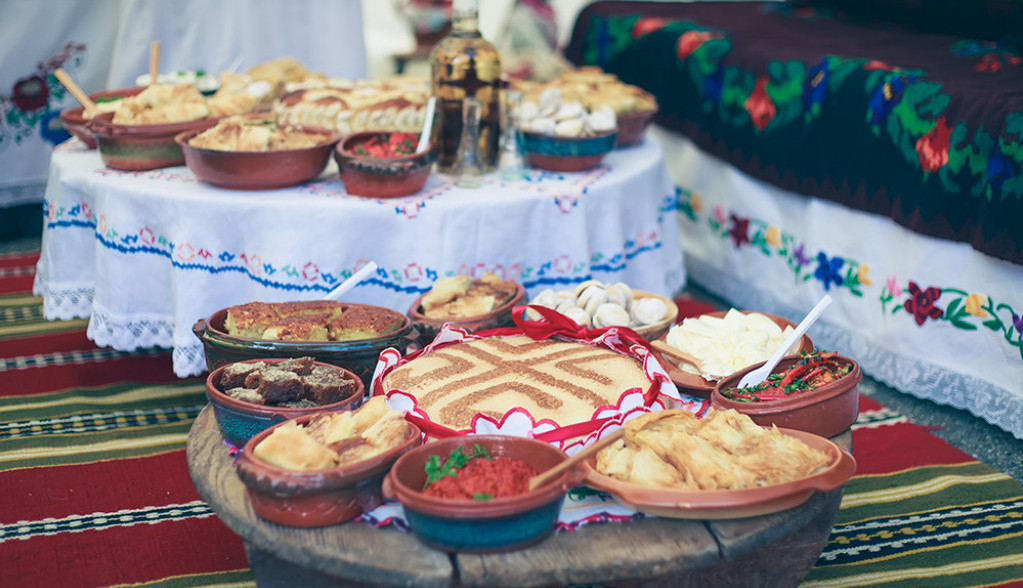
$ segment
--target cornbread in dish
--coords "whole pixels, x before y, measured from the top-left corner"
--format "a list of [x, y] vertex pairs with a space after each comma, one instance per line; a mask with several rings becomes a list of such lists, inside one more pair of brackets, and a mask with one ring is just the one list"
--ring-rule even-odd
[[229, 307], [226, 314], [225, 327], [229, 335], [259, 339], [283, 341], [346, 341], [372, 338], [398, 331], [404, 324], [406, 319], [402, 314], [386, 308], [364, 305], [347, 305], [339, 302], [319, 300], [275, 303], [255, 302]]
[[616, 403], [625, 391], [636, 388], [646, 390], [650, 382], [639, 359], [600, 346], [548, 339], [536, 340], [524, 335], [467, 340], [435, 349], [391, 370], [382, 379], [383, 392], [400, 391], [415, 397], [419, 408], [427, 414], [433, 422], [455, 430], [469, 429], [476, 414], [485, 414], [498, 419], [514, 407], [523, 407], [535, 420], [548, 419], [560, 426], [589, 421], [597, 409]]

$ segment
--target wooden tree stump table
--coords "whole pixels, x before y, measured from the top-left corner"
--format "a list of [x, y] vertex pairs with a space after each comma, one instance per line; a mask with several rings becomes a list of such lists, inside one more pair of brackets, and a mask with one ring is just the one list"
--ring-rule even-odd
[[[425, 546], [413, 535], [394, 528], [378, 528], [356, 522], [315, 529], [290, 528], [265, 521], [254, 514], [208, 405], [195, 420], [186, 443], [188, 466], [197, 491], [229, 528], [242, 537], [256, 583], [263, 588], [271, 586], [396, 586], [419, 587], [473, 586], [499, 587], [591, 585], [640, 587], [653, 586], [795, 586], [810, 571], [827, 541], [841, 501], [842, 489], [813, 495], [806, 503], [779, 513], [733, 520], [704, 521], [651, 517], [628, 523], [592, 523], [572, 532], [557, 533], [537, 545], [514, 552], [491, 554], [448, 554]], [[848, 450], [852, 434], [848, 431], [832, 440]]]

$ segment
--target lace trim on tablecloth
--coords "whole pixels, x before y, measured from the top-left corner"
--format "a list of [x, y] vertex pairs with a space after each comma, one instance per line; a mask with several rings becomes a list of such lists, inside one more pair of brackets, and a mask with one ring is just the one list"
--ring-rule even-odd
[[204, 346], [197, 341], [195, 344], [181, 345], [175, 346], [172, 353], [174, 373], [181, 378], [201, 375], [207, 368], [205, 357]]
[[[1023, 411], [1018, 410], [1020, 399], [1009, 396], [1006, 391], [985, 381], [912, 358], [893, 353], [874, 344], [867, 338], [849, 330], [832, 326], [822, 319], [816, 323], [814, 341], [817, 346], [827, 349], [842, 349], [842, 354], [857, 359], [864, 373], [900, 391], [941, 404], [965, 410], [1023, 439]], [[745, 287], [744, 282], [732, 278], [692, 255], [687, 260], [690, 280], [741, 308], [752, 308], [783, 316], [800, 316], [804, 311], [781, 303], [766, 291]]]
[[99, 345], [109, 346], [121, 350], [131, 350], [150, 347], [164, 347], [169, 348], [173, 346], [174, 325], [170, 322], [158, 320], [146, 320], [116, 321], [101, 310], [94, 308], [89, 323], [87, 331], [87, 337]]
[[92, 313], [92, 305], [94, 293], [94, 287], [82, 287], [70, 289], [54, 290], [44, 290], [40, 284], [40, 279], [37, 273], [33, 293], [43, 298], [43, 315], [48, 320], [69, 320], [79, 318], [88, 318]]

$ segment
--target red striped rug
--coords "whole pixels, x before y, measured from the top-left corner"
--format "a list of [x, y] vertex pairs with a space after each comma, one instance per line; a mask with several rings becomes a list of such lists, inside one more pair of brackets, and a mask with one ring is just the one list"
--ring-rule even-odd
[[[36, 255], [0, 256], [0, 586], [49, 587], [136, 585], [165, 586], [251, 586], [252, 578], [240, 539], [223, 525], [196, 493], [187, 470], [184, 447], [190, 424], [205, 403], [201, 378], [179, 379], [173, 375], [167, 349], [127, 353], [97, 348], [85, 338], [85, 321], [44, 321], [39, 299], [29, 295]], [[987, 467], [865, 396], [852, 437], [859, 470], [848, 486], [831, 540], [804, 586], [968, 586], [1023, 585], [1023, 488], [1011, 478]], [[678, 301], [683, 317], [708, 310], [706, 303], [686, 298]]]

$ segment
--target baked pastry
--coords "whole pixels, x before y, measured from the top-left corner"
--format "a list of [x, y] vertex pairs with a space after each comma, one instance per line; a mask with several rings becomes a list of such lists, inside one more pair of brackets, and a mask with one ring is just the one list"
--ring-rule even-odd
[[227, 309], [224, 327], [228, 333], [235, 336], [251, 338], [260, 338], [267, 327], [280, 317], [270, 303], [255, 301], [245, 304], [232, 306]]
[[188, 140], [188, 145], [198, 148], [219, 151], [260, 152], [301, 149], [312, 147], [322, 142], [327, 135], [320, 133], [313, 133], [290, 127], [280, 127], [270, 114], [249, 114], [234, 116], [220, 121], [213, 127], [197, 134]]
[[828, 465], [830, 459], [826, 454], [774, 429], [757, 426], [750, 417], [734, 410], [711, 409], [702, 420], [685, 410], [668, 410], [648, 413], [625, 422], [625, 436], [598, 453], [595, 462], [597, 471], [613, 478], [642, 485], [683, 490], [721, 490], [751, 488], [778, 484], [812, 475]]
[[330, 321], [327, 326], [331, 340], [338, 341], [344, 341], [373, 338], [396, 331], [404, 324], [406, 319], [402, 314], [386, 308], [366, 305], [358, 305], [345, 308], [341, 315]]
[[195, 86], [190, 84], [182, 84], [172, 85], [159, 84], [149, 86], [138, 94], [124, 99], [120, 103], [111, 121], [116, 124], [133, 125], [150, 125], [192, 121], [210, 117], [210, 111], [205, 98]]
[[253, 453], [255, 457], [282, 468], [298, 470], [310, 470], [337, 467], [363, 460], [398, 446], [408, 438], [412, 431], [402, 413], [389, 409], [381, 395], [370, 399], [356, 411], [345, 411], [315, 414], [304, 426], [292, 421], [282, 424], [255, 446]]
[[399, 390], [415, 396], [419, 407], [436, 423], [458, 430], [469, 428], [473, 415], [482, 413], [498, 418], [514, 407], [523, 407], [536, 419], [549, 419], [561, 425], [588, 421], [599, 407], [615, 404], [624, 392], [633, 388], [647, 389], [650, 383], [639, 360], [600, 346], [552, 340], [535, 340], [522, 335], [479, 339], [453, 344], [420, 356], [390, 371], [383, 378], [384, 392]]
[[274, 363], [258, 362], [236, 362], [224, 367], [217, 385], [226, 395], [240, 401], [269, 406], [302, 407], [321, 406], [338, 402], [349, 397], [358, 390], [358, 381], [339, 368], [323, 365], [317, 365], [312, 357], [305, 356]]
[[513, 298], [517, 290], [516, 282], [504, 280], [492, 272], [486, 272], [482, 277], [476, 280], [464, 275], [438, 278], [428, 292], [422, 297], [420, 304], [422, 315], [432, 319], [453, 319], [477, 316], [491, 312]]

